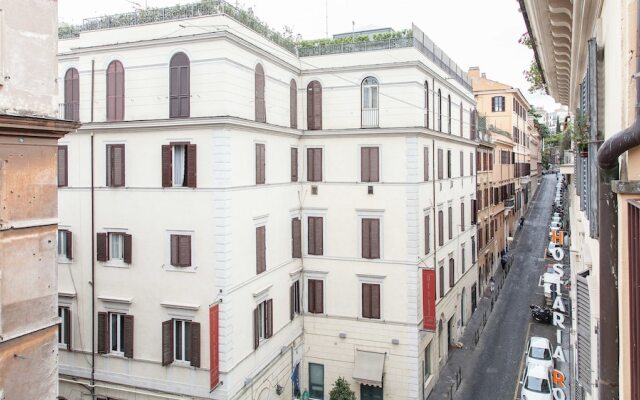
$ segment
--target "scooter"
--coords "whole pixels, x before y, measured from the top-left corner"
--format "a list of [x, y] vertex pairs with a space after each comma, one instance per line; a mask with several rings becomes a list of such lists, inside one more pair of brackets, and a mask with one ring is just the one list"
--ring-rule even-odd
[[548, 308], [544, 308], [539, 306], [535, 304], [531, 304], [530, 307], [532, 316], [534, 320], [541, 323], [550, 324], [552, 321], [552, 310]]

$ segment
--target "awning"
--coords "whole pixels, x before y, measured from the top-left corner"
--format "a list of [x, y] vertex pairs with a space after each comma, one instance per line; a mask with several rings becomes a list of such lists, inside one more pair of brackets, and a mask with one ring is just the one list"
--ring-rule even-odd
[[382, 387], [385, 353], [380, 353], [356, 350], [355, 365], [353, 376], [353, 379], [362, 384], [380, 387]]

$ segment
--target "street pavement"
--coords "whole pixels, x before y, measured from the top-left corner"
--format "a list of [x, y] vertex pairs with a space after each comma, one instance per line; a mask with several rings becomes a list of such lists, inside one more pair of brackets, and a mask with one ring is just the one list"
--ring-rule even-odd
[[[464, 348], [460, 350], [453, 350], [448, 362], [428, 400], [450, 399], [471, 400], [511, 400], [519, 398], [518, 385], [522, 373], [525, 345], [531, 333], [553, 339], [556, 329], [549, 325], [542, 325], [532, 321], [529, 306], [534, 303], [542, 305], [542, 290], [537, 285], [546, 263], [552, 263], [544, 258], [545, 247], [548, 243], [548, 229], [556, 182], [555, 175], [544, 175], [537, 194], [532, 201], [523, 227], [516, 238], [516, 242], [510, 252], [513, 258], [511, 269], [498, 296], [492, 311], [489, 304], [490, 300], [484, 299], [469, 324], [462, 340]], [[482, 331], [476, 344], [476, 330]], [[495, 282], [502, 282], [501, 276]], [[457, 379], [456, 374], [460, 375], [462, 379]]]

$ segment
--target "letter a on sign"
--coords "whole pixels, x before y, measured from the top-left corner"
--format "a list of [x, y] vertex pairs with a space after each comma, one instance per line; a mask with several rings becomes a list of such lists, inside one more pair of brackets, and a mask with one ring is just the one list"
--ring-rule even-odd
[[561, 346], [557, 346], [554, 352], [553, 357], [553, 358], [558, 360], [562, 362], [566, 362], [566, 358], [564, 354], [564, 352]]

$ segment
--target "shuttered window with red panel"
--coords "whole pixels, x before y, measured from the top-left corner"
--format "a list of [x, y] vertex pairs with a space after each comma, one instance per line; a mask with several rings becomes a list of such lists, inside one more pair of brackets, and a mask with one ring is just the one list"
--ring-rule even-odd
[[361, 182], [379, 182], [379, 147], [361, 147]]
[[436, 287], [435, 270], [431, 269], [422, 269], [422, 290], [423, 324], [423, 329], [433, 331], [436, 329], [436, 311], [435, 307], [436, 295]]
[[57, 173], [58, 187], [68, 187], [68, 146], [64, 145], [60, 145], [57, 149]]
[[172, 266], [177, 267], [190, 267], [192, 264], [191, 239], [191, 235], [175, 234], [170, 234], [170, 262]]
[[323, 255], [323, 217], [314, 217], [310, 216], [307, 221], [308, 223], [307, 229], [308, 237], [308, 255]]
[[362, 257], [368, 259], [380, 259], [380, 220], [376, 218], [363, 218], [362, 221]]
[[106, 185], [110, 187], [121, 187], [125, 186], [125, 144], [108, 144], [106, 147]]
[[103, 262], [107, 262], [111, 261], [116, 262], [123, 262], [127, 264], [132, 264], [132, 235], [120, 232], [100, 232], [96, 234], [96, 252], [97, 260]]
[[301, 258], [301, 237], [302, 235], [301, 222], [300, 218], [296, 217], [291, 219], [292, 231], [292, 258]]
[[133, 358], [134, 350], [134, 316], [121, 313], [98, 312], [97, 336], [98, 342], [98, 353], [103, 354], [109, 353], [122, 355], [128, 358]]
[[266, 180], [266, 164], [265, 143], [255, 143], [255, 170], [256, 184], [265, 184]]
[[255, 121], [260, 122], [266, 123], [266, 112], [265, 89], [266, 84], [264, 68], [261, 64], [257, 64], [255, 68], [254, 78], [255, 84]]
[[184, 53], [180, 52], [175, 54], [170, 61], [170, 118], [185, 118], [190, 116], [190, 63], [189, 59]]
[[307, 181], [312, 182], [321, 182], [323, 178], [322, 169], [323, 155], [322, 148], [307, 148]]
[[308, 84], [307, 89], [307, 130], [322, 130], [322, 89], [321, 84], [315, 80]]
[[324, 313], [324, 309], [323, 302], [324, 301], [323, 286], [324, 281], [319, 279], [307, 279], [308, 293], [308, 312], [318, 314]]
[[162, 365], [165, 366], [177, 361], [199, 368], [201, 365], [201, 357], [200, 353], [201, 343], [201, 328], [200, 323], [188, 320], [178, 319], [170, 319], [162, 323]]
[[69, 68], [65, 74], [64, 83], [64, 118], [67, 120], [79, 121], [79, 74], [77, 68]]
[[260, 274], [266, 271], [266, 226], [261, 226], [256, 228], [256, 274]]
[[114, 60], [107, 66], [106, 81], [107, 88], [106, 93], [106, 103], [107, 121], [120, 121], [124, 120], [124, 76], [125, 78], [123, 64], [118, 60]]
[[290, 127], [296, 129], [297, 127], [297, 83], [293, 78], [290, 82]]
[[171, 144], [162, 146], [162, 152], [161, 156], [162, 166], [162, 187], [184, 187], [197, 188], [197, 146], [188, 142], [172, 142]]
[[257, 349], [261, 341], [272, 337], [273, 333], [273, 299], [269, 299], [258, 304], [253, 313], [254, 336], [253, 338], [254, 349]]
[[362, 317], [372, 319], [381, 319], [381, 298], [380, 294], [381, 290], [381, 284], [362, 283]]

